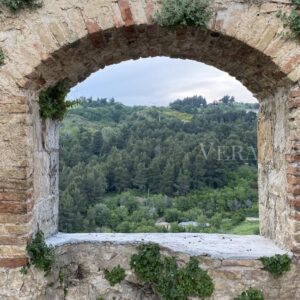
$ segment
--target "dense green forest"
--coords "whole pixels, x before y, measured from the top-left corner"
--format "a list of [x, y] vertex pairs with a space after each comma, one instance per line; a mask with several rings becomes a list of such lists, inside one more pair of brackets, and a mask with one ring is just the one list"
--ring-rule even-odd
[[78, 105], [70, 109], [61, 127], [60, 139], [60, 230], [67, 232], [159, 232], [170, 231], [258, 233], [258, 222], [245, 221], [245, 217], [257, 217], [257, 206], [256, 113], [252, 111], [258, 108], [258, 104], [238, 104], [233, 97], [225, 96], [219, 101], [209, 105], [201, 95], [173, 102], [167, 107], [129, 107], [115, 101], [104, 99], [96, 100], [81, 98]]

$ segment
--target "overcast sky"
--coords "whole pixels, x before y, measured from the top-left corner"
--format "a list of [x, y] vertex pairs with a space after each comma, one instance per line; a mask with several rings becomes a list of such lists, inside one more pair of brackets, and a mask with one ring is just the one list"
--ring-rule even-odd
[[71, 99], [75, 99], [81, 96], [97, 98], [114, 98], [118, 101], [128, 105], [147, 105], [164, 106], [177, 99], [195, 95], [202, 95], [210, 102], [217, 100], [226, 94], [234, 96], [238, 102], [257, 102], [250, 92], [238, 81], [226, 73], [215, 68], [201, 63], [189, 60], [173, 59], [162, 57], [140, 59], [136, 61], [128, 61], [107, 67], [93, 74], [83, 82], [74, 87], [67, 98]]

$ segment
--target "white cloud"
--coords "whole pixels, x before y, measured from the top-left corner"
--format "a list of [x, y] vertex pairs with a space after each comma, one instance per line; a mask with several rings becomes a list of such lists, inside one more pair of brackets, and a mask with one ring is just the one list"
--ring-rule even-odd
[[93, 74], [87, 79], [72, 89], [69, 96], [72, 100], [81, 96], [97, 98], [97, 97], [114, 98], [119, 101], [129, 105], [168, 105], [168, 103], [177, 99], [198, 94], [204, 96], [210, 102], [214, 100], [219, 99], [226, 94], [233, 95], [238, 101], [245, 102], [256, 102], [256, 100], [248, 90], [239, 82], [228, 74], [210, 66], [197, 62], [189, 60], [172, 59], [163, 57], [157, 57], [124, 62], [116, 65], [110, 66]]

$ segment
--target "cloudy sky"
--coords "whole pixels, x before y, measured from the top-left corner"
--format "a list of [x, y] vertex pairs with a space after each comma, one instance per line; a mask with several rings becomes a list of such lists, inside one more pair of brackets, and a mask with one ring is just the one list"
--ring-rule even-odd
[[93, 74], [87, 79], [73, 88], [69, 95], [68, 99], [75, 99], [81, 96], [97, 98], [114, 98], [118, 101], [128, 105], [147, 105], [164, 106], [177, 99], [195, 95], [203, 95], [209, 102], [220, 99], [224, 94], [233, 95], [237, 101], [244, 102], [256, 102], [256, 100], [248, 90], [238, 81], [226, 73], [215, 68], [201, 63], [189, 60], [173, 59], [162, 57], [142, 59], [135, 61], [128, 61], [107, 67]]

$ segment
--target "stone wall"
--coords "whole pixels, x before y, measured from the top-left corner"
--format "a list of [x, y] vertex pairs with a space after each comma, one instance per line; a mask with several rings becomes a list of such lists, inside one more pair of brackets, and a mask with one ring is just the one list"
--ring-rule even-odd
[[[0, 270], [0, 299], [10, 300], [14, 299], [31, 300], [96, 300], [98, 296], [105, 300], [120, 299], [143, 299], [156, 300], [160, 298], [153, 293], [152, 289], [137, 280], [129, 265], [131, 255], [136, 252], [136, 243], [114, 243], [110, 242], [96, 243], [87, 242], [77, 244], [66, 244], [57, 247], [56, 254], [58, 258], [51, 274], [46, 279], [42, 273], [33, 268], [29, 270], [28, 275], [22, 275], [19, 269]], [[232, 300], [242, 292], [250, 287], [254, 287], [263, 291], [266, 300], [294, 300], [300, 298], [300, 261], [294, 258], [291, 270], [278, 279], [274, 279], [267, 271], [262, 270], [263, 266], [258, 259], [247, 259], [213, 258], [207, 255], [197, 256], [201, 267], [207, 270], [213, 279], [215, 286], [215, 290], [211, 300]], [[104, 269], [110, 270], [119, 265], [126, 270], [126, 279], [112, 288], [104, 277]], [[188, 262], [190, 255], [184, 251], [180, 252], [161, 247], [161, 254], [175, 257], [180, 266]]]
[[261, 233], [294, 251], [299, 251], [299, 230], [300, 226], [299, 207], [300, 186], [299, 153], [299, 88], [297, 84], [300, 72], [300, 51], [299, 42], [281, 38], [279, 34], [283, 28], [282, 22], [275, 16], [278, 10], [288, 11], [291, 7], [288, 0], [259, 1], [233, 0], [217, 0], [213, 2], [215, 12], [207, 31], [190, 28], [180, 28], [173, 30], [157, 27], [152, 21], [152, 16], [158, 6], [158, 0], [93, 0], [89, 1], [67, 0], [45, 0], [42, 8], [33, 11], [27, 10], [13, 16], [5, 7], [0, 6], [0, 46], [5, 52], [5, 65], [0, 67], [0, 150], [1, 156], [0, 167], [0, 267], [17, 267], [26, 263], [25, 245], [39, 226], [49, 236], [57, 231], [58, 201], [58, 141], [57, 124], [40, 120], [38, 110], [38, 93], [62, 79], [68, 79], [71, 86], [83, 80], [93, 72], [124, 60], [155, 56], [167, 56], [200, 61], [224, 70], [239, 80], [258, 97], [262, 104], [259, 125], [259, 154]]

